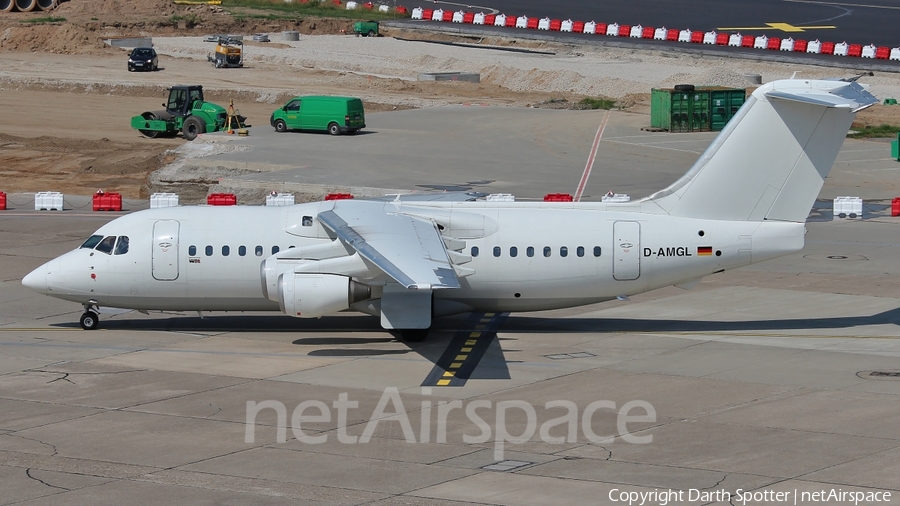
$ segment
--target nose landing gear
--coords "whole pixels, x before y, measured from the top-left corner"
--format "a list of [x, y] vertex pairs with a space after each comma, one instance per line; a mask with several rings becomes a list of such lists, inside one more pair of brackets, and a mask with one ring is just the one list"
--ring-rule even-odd
[[99, 323], [99, 309], [96, 307], [96, 303], [83, 304], [85, 311], [80, 318], [80, 325], [85, 330], [95, 330]]

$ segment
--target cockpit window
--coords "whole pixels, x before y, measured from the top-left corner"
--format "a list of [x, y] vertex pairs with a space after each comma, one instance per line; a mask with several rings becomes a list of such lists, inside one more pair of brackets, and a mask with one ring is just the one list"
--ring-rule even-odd
[[96, 247], [95, 250], [108, 254], [111, 254], [116, 241], [116, 236], [108, 236], [103, 238]]
[[93, 235], [83, 243], [80, 247], [81, 248], [93, 249], [104, 237], [101, 235]]
[[114, 254], [117, 255], [122, 255], [127, 253], [129, 248], [129, 238], [126, 236], [119, 236], [115, 249]]

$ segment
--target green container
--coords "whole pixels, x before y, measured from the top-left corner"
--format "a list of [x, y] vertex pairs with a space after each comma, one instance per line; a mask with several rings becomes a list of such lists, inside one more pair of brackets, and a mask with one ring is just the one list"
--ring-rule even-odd
[[710, 89], [711, 101], [711, 109], [710, 114], [712, 131], [721, 131], [732, 117], [733, 117], [744, 103], [746, 98], [746, 91], [742, 89], [721, 88], [721, 89]]
[[898, 133], [898, 138], [892, 141], [891, 142], [891, 158], [895, 160], [900, 161], [900, 133]]
[[677, 89], [651, 89], [651, 126], [674, 132], [721, 131], [745, 101], [745, 90], [713, 86], [696, 87], [692, 90]]

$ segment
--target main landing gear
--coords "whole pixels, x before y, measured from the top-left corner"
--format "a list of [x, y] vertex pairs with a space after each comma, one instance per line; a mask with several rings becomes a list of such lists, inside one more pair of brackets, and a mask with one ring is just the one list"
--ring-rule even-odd
[[87, 303], [83, 304], [85, 311], [80, 318], [80, 325], [85, 330], [95, 330], [99, 323], [99, 308], [97, 308], [96, 303]]

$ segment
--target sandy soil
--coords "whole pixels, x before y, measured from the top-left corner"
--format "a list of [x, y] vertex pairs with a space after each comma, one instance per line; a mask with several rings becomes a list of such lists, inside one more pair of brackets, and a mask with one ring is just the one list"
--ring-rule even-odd
[[[308, 18], [302, 21], [236, 20], [219, 8], [207, 6], [178, 7], [167, 0], [70, 0], [51, 14], [68, 19], [65, 23], [24, 26], [20, 20], [43, 16], [47, 13], [0, 14], [0, 90], [5, 121], [0, 122], [0, 191], [19, 192], [54, 190], [87, 194], [99, 188], [133, 198], [147, 196], [147, 176], [174, 157], [168, 151], [186, 142], [181, 139], [146, 139], [128, 126], [130, 116], [158, 108], [172, 84], [203, 84], [208, 100], [225, 105], [231, 99], [252, 124], [265, 125], [272, 109], [292, 95], [312, 93], [360, 95], [369, 111], [463, 103], [526, 107], [564, 98], [573, 103], [586, 96], [612, 97], [634, 114], [649, 114], [649, 88], [670, 86], [681, 82], [741, 86], [744, 73], [762, 74], [764, 80], [788, 77], [798, 69], [804, 77], [835, 76], [835, 69], [689, 56], [653, 51], [601, 48], [495, 39], [477, 41], [483, 45], [529, 47], [552, 54], [530, 54], [404, 41], [386, 37], [371, 39], [335, 35], [348, 26], [346, 21]], [[245, 69], [215, 69], [204, 60], [213, 45], [200, 40], [205, 33], [271, 33], [273, 44], [248, 43]], [[127, 73], [125, 51], [104, 45], [104, 37], [153, 35], [162, 70], [150, 73]], [[418, 71], [474, 71], [482, 74], [482, 84], [415, 81]], [[900, 124], [900, 106], [875, 106], [858, 117], [861, 124]], [[900, 82], [894, 74], [866, 78], [879, 98], [900, 96]], [[394, 31], [405, 38], [437, 39], [472, 44], [472, 39]], [[301, 42], [277, 41], [278, 32], [288, 29], [302, 32]], [[191, 19], [190, 26], [172, 20], [172, 16]]]

